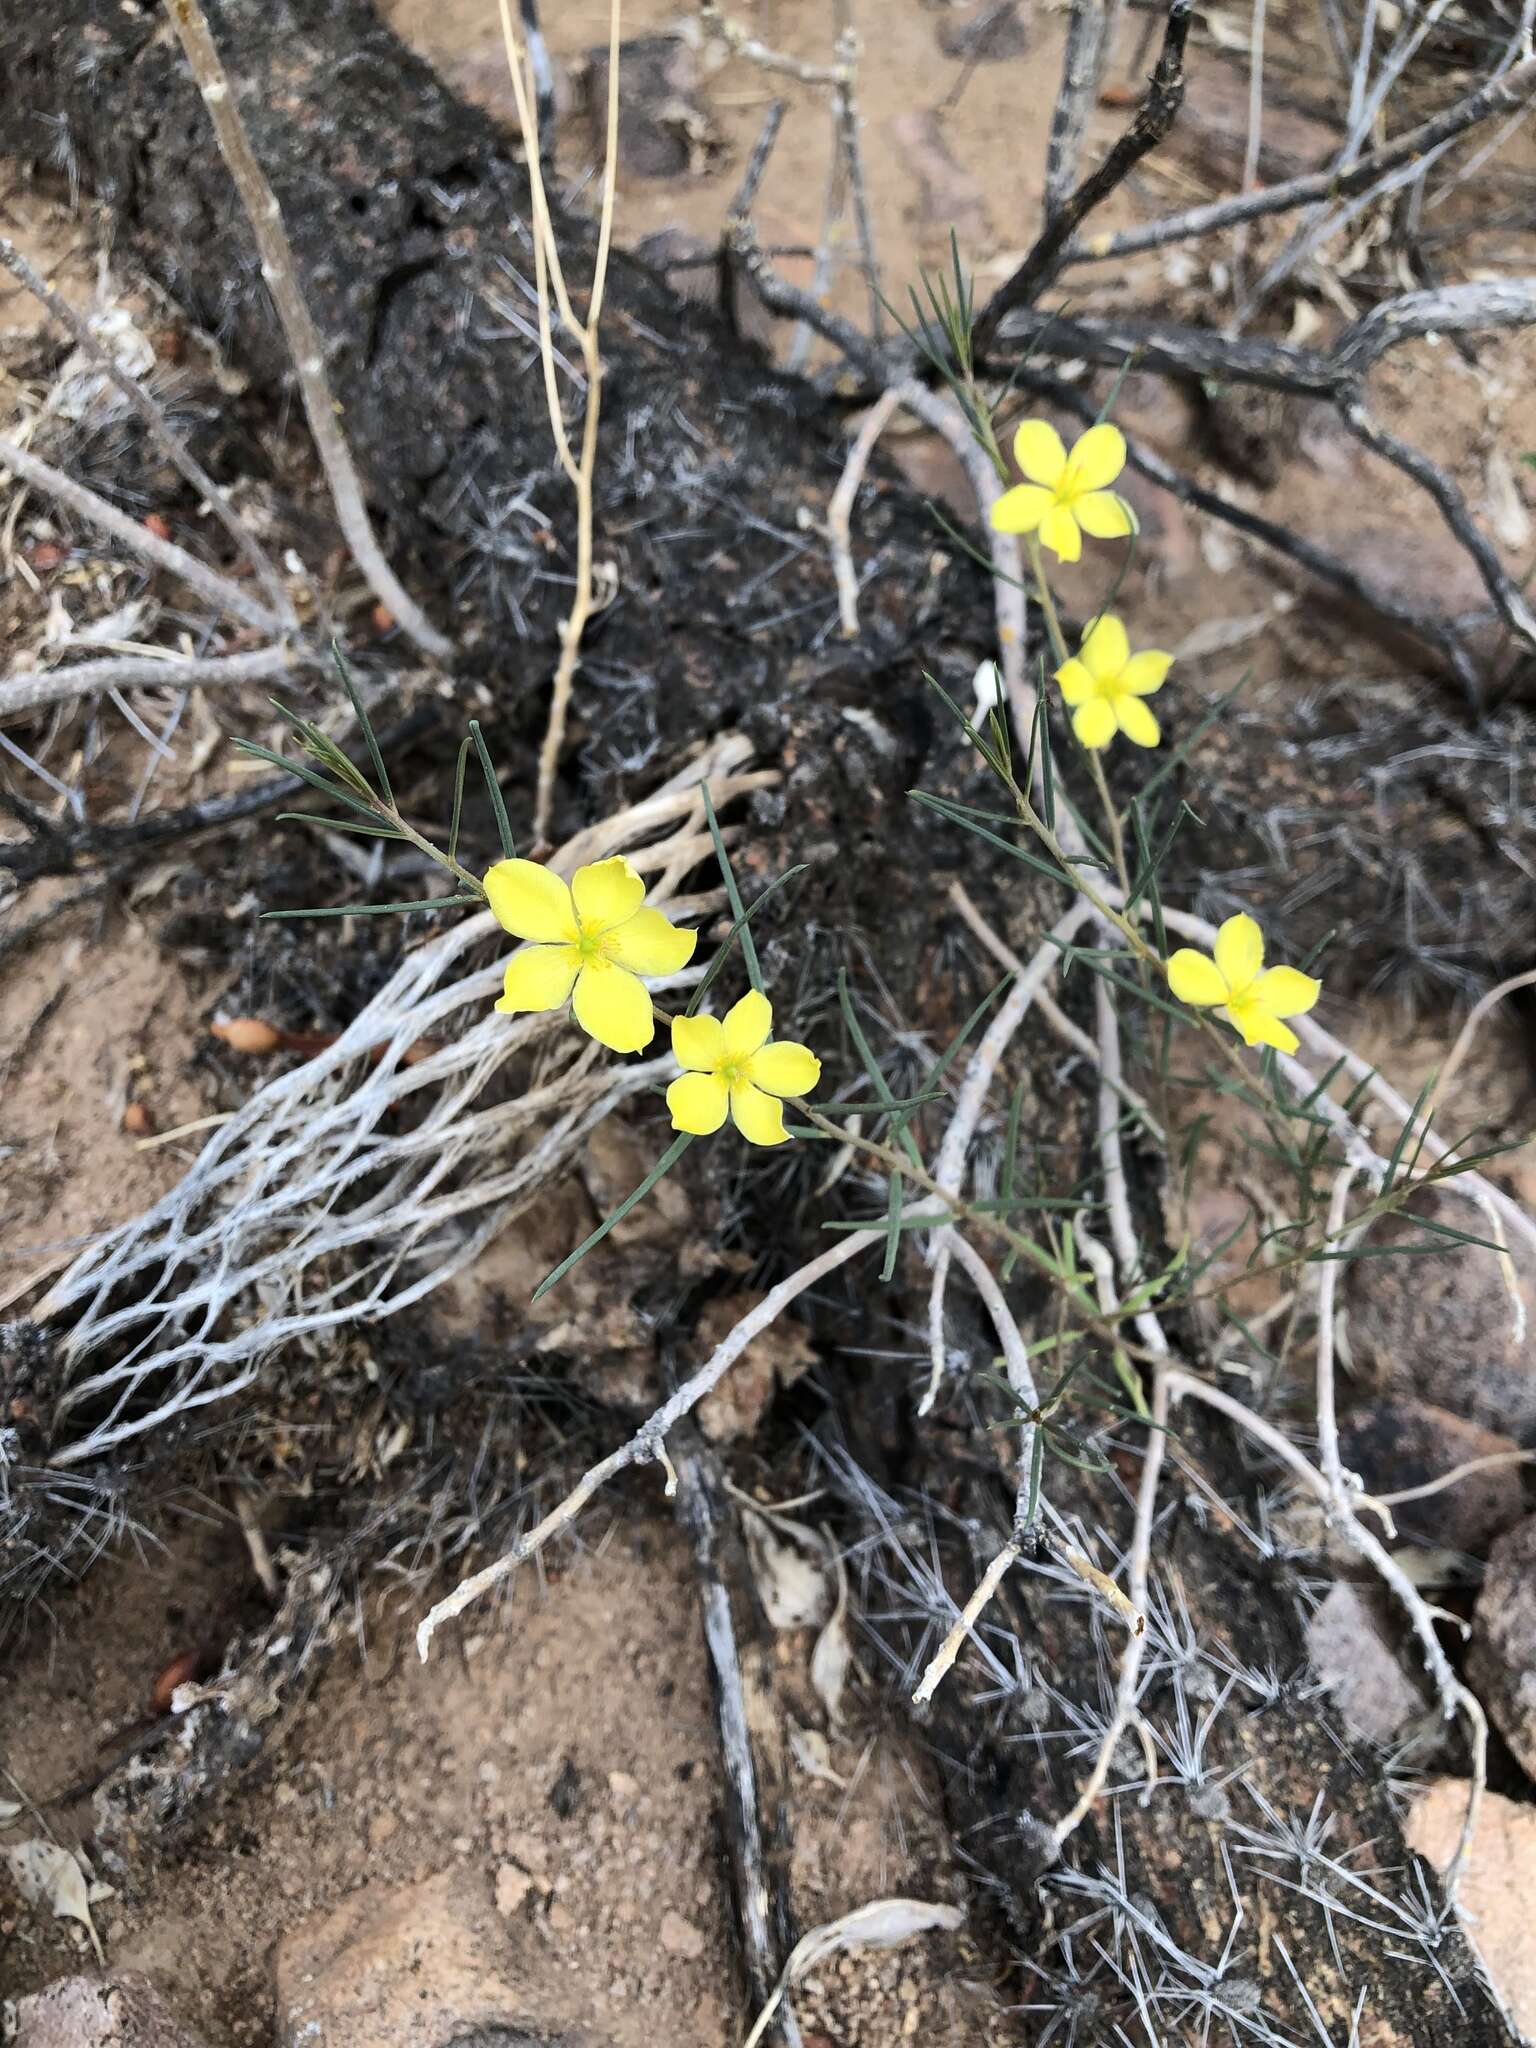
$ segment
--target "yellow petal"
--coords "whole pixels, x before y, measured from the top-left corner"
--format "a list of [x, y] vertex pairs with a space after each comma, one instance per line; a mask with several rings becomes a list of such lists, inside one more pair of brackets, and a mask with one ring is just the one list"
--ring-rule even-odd
[[1085, 748], [1096, 749], [1109, 745], [1117, 729], [1117, 722], [1112, 704], [1102, 696], [1096, 696], [1080, 706], [1073, 714], [1073, 727], [1079, 741]]
[[725, 1057], [724, 1033], [719, 1020], [709, 1016], [674, 1017], [671, 1029], [672, 1051], [683, 1068], [704, 1072], [711, 1072]]
[[1013, 450], [1016, 464], [1021, 472], [1031, 483], [1054, 490], [1060, 483], [1068, 466], [1067, 454], [1057, 430], [1044, 420], [1033, 419], [1022, 422], [1015, 434]]
[[1156, 747], [1161, 739], [1158, 721], [1142, 699], [1132, 695], [1117, 692], [1112, 699], [1112, 707], [1121, 733], [1135, 745], [1146, 748]]
[[765, 1045], [752, 1056], [747, 1071], [748, 1078], [753, 1085], [780, 1097], [809, 1095], [820, 1082], [821, 1063], [815, 1054], [798, 1042], [784, 1041]]
[[730, 1105], [733, 1121], [742, 1135], [755, 1145], [772, 1146], [787, 1142], [788, 1136], [783, 1124], [783, 1109], [780, 1101], [748, 1082], [739, 1083], [730, 1090]]
[[1005, 533], [1024, 534], [1034, 532], [1055, 502], [1054, 494], [1048, 489], [1031, 484], [1022, 484], [1005, 491], [992, 505], [989, 517], [994, 530]]
[[767, 998], [755, 989], [743, 997], [727, 1012], [722, 1022], [727, 1055], [738, 1058], [756, 1053], [767, 1041], [772, 1025], [772, 1008]]
[[1282, 966], [1273, 968], [1259, 976], [1250, 993], [1252, 1000], [1261, 1004], [1276, 1017], [1282, 1018], [1305, 1014], [1313, 1008], [1321, 992], [1321, 982], [1297, 969]]
[[1072, 511], [1057, 504], [1045, 514], [1040, 523], [1039, 534], [1042, 544], [1053, 551], [1060, 560], [1071, 562], [1078, 560], [1081, 554], [1081, 538], [1077, 521]]
[[1054, 674], [1060, 686], [1064, 700], [1070, 708], [1083, 705], [1098, 694], [1098, 685], [1083, 661], [1071, 656]]
[[1130, 658], [1129, 640], [1124, 625], [1118, 617], [1106, 613], [1093, 623], [1084, 637], [1080, 651], [1083, 663], [1096, 680], [1103, 682], [1117, 679]]
[[577, 976], [573, 1004], [575, 1019], [593, 1038], [615, 1052], [639, 1051], [651, 1043], [655, 1028], [651, 998], [643, 983], [626, 970], [606, 963], [588, 963]]
[[570, 942], [579, 937], [571, 893], [565, 882], [546, 868], [528, 860], [514, 859], [498, 862], [485, 874], [484, 883], [488, 904], [501, 926], [519, 939], [544, 943]]
[[1286, 1053], [1295, 1053], [1300, 1046], [1296, 1033], [1250, 995], [1242, 1002], [1228, 1006], [1227, 1015], [1248, 1046], [1267, 1045]]
[[544, 1012], [559, 1008], [570, 996], [580, 964], [580, 956], [576, 946], [566, 944], [532, 945], [514, 954], [506, 969], [503, 995], [494, 1006], [503, 1013]]
[[626, 857], [614, 857], [580, 867], [572, 878], [571, 891], [577, 912], [585, 927], [594, 933], [608, 931], [632, 918], [642, 903], [645, 891], [645, 881]]
[[640, 975], [660, 976], [677, 972], [691, 959], [697, 942], [697, 932], [673, 925], [661, 911], [643, 907], [608, 935], [609, 956], [620, 966]]
[[1127, 504], [1115, 494], [1107, 491], [1094, 491], [1072, 499], [1072, 510], [1083, 530], [1093, 538], [1106, 539], [1126, 537], [1137, 531], [1134, 516]]
[[1247, 992], [1260, 970], [1263, 960], [1263, 940], [1260, 926], [1247, 914], [1237, 914], [1224, 922], [1219, 929], [1213, 950], [1216, 963], [1226, 981], [1230, 995], [1239, 996]]
[[1126, 461], [1126, 443], [1119, 428], [1108, 422], [1101, 422], [1087, 430], [1074, 444], [1069, 461], [1069, 487], [1078, 492], [1101, 492], [1120, 475]]
[[1189, 948], [1180, 948], [1167, 961], [1167, 974], [1170, 990], [1178, 1000], [1195, 1007], [1207, 1007], [1225, 1003], [1228, 995], [1227, 983], [1213, 960]]
[[730, 1092], [724, 1080], [713, 1074], [688, 1072], [671, 1083], [665, 1093], [673, 1129], [695, 1135], [708, 1135], [720, 1129], [726, 1118], [729, 1106]]
[[1119, 688], [1137, 696], [1146, 696], [1154, 693], [1161, 687], [1171, 666], [1173, 655], [1164, 652], [1148, 650], [1132, 655], [1123, 668], [1119, 677]]

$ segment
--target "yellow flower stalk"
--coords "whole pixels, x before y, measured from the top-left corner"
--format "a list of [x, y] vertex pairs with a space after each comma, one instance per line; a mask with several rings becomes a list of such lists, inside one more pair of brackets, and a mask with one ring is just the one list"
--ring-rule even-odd
[[625, 857], [617, 856], [578, 868], [569, 885], [547, 868], [521, 858], [498, 861], [483, 877], [488, 905], [505, 931], [530, 943], [511, 957], [506, 970], [504, 992], [494, 1008], [507, 1014], [554, 1011], [571, 998], [577, 1024], [613, 1052], [639, 1051], [649, 1045], [656, 1029], [651, 998], [640, 977], [674, 974], [692, 958], [698, 934], [674, 926], [658, 909], [642, 907], [645, 881]]
[[1073, 727], [1080, 742], [1089, 749], [1103, 749], [1119, 731], [1135, 745], [1148, 748], [1158, 746], [1161, 728], [1143, 699], [1160, 689], [1174, 657], [1154, 649], [1132, 654], [1124, 624], [1114, 615], [1104, 615], [1091, 624], [1081, 643], [1079, 656], [1068, 659], [1054, 672], [1066, 703], [1073, 711]]
[[1238, 1031], [1247, 1045], [1264, 1044], [1292, 1054], [1298, 1049], [1299, 1039], [1282, 1019], [1310, 1012], [1319, 997], [1322, 982], [1288, 966], [1263, 969], [1264, 941], [1259, 925], [1244, 913], [1228, 918], [1218, 930], [1212, 959], [1188, 947], [1177, 950], [1166, 963], [1169, 986], [1176, 998], [1195, 1007], [1212, 1007]]
[[1120, 475], [1126, 461], [1126, 444], [1118, 427], [1104, 421], [1079, 436], [1069, 455], [1055, 427], [1037, 418], [1021, 423], [1013, 440], [1016, 465], [1028, 481], [1005, 491], [991, 507], [991, 524], [998, 532], [1035, 535], [1063, 561], [1079, 560], [1082, 534], [1105, 539], [1130, 536], [1136, 528], [1129, 507], [1107, 487]]
[[772, 1146], [787, 1142], [781, 1098], [806, 1095], [818, 1085], [821, 1070], [818, 1058], [804, 1045], [790, 1041], [769, 1043], [773, 1011], [766, 996], [754, 991], [741, 998], [721, 1020], [704, 1015], [673, 1019], [671, 1049], [685, 1071], [667, 1090], [667, 1102], [675, 1130], [702, 1137], [720, 1129], [729, 1113], [739, 1133], [755, 1145]]

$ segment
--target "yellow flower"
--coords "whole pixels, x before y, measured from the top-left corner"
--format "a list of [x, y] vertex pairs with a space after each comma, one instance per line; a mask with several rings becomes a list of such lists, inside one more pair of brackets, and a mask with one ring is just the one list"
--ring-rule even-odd
[[1103, 615], [1092, 623], [1082, 641], [1079, 657], [1070, 658], [1054, 672], [1067, 705], [1073, 708], [1073, 727], [1081, 743], [1092, 750], [1107, 746], [1117, 730], [1139, 747], [1156, 747], [1161, 736], [1157, 721], [1142, 699], [1160, 689], [1174, 658], [1169, 654], [1150, 650], [1132, 655], [1124, 626], [1116, 616]]
[[1300, 1041], [1281, 1019], [1310, 1012], [1322, 990], [1320, 981], [1288, 966], [1262, 971], [1264, 946], [1260, 926], [1244, 913], [1227, 919], [1218, 930], [1212, 959], [1189, 948], [1178, 949], [1166, 964], [1170, 988], [1177, 999], [1196, 1007], [1219, 1006], [1219, 1013], [1235, 1027], [1247, 1045], [1264, 1044], [1294, 1054]]
[[1135, 531], [1133, 516], [1123, 501], [1107, 488], [1119, 475], [1127, 458], [1124, 437], [1115, 425], [1100, 422], [1078, 438], [1069, 456], [1056, 429], [1043, 420], [1027, 420], [1020, 425], [1014, 439], [1014, 459], [1028, 482], [1009, 489], [991, 506], [991, 525], [1000, 532], [1020, 534], [1038, 533], [1041, 543], [1066, 562], [1080, 559], [1082, 532], [1096, 538], [1124, 538]]
[[806, 1095], [818, 1084], [821, 1070], [818, 1058], [806, 1046], [790, 1041], [768, 1043], [773, 1013], [767, 998], [756, 990], [741, 998], [720, 1021], [710, 1016], [678, 1017], [672, 1023], [672, 1050], [685, 1071], [666, 1091], [674, 1129], [700, 1136], [718, 1131], [729, 1112], [739, 1132], [753, 1144], [771, 1146], [787, 1142], [781, 1097]]
[[520, 858], [499, 861], [483, 877], [487, 900], [500, 925], [516, 937], [533, 942], [513, 955], [506, 969], [504, 994], [494, 1007], [504, 1013], [545, 1012], [561, 1007], [574, 992], [575, 1019], [596, 1041], [619, 1053], [644, 1049], [656, 1030], [651, 998], [639, 976], [674, 974], [691, 959], [698, 934], [675, 927], [658, 909], [642, 909], [645, 881], [626, 858], [618, 856], [578, 868], [570, 885], [543, 866]]

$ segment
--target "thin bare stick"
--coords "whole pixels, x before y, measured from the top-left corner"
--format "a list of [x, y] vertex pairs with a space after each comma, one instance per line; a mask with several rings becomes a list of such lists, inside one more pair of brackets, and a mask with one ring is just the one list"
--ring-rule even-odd
[[234, 508], [223, 490], [206, 472], [173, 429], [163, 409], [138, 380], [130, 376], [100, 342], [88, 322], [65, 297], [53, 288], [7, 237], [0, 235], [0, 261], [59, 323], [134, 409], [157, 444], [226, 530], [260, 582], [277, 616], [293, 631], [298, 624], [287, 591], [272, 562]]
[[1499, 78], [1490, 79], [1479, 90], [1341, 171], [1333, 167], [1199, 207], [1141, 227], [1095, 236], [1069, 246], [1061, 259], [1063, 264], [1108, 260], [1200, 236], [1265, 215], [1350, 196], [1368, 189], [1392, 168], [1415, 161], [1441, 142], [1454, 138], [1492, 115], [1521, 109], [1536, 91], [1536, 60], [1528, 60]]
[[731, 1329], [703, 1366], [669, 1397], [627, 1442], [588, 1469], [560, 1503], [498, 1560], [462, 1581], [452, 1593], [432, 1607], [417, 1628], [416, 1645], [421, 1659], [426, 1662], [435, 1631], [501, 1582], [573, 1522], [589, 1500], [613, 1477], [634, 1464], [659, 1458], [667, 1433], [715, 1387], [749, 1344], [801, 1294], [863, 1250], [885, 1242], [884, 1226], [852, 1233], [783, 1280]]
[[846, 167], [860, 257], [869, 297], [870, 334], [878, 346], [884, 337], [884, 311], [872, 223], [863, 168], [859, 118], [855, 94], [859, 38], [850, 20], [839, 34], [836, 47], [836, 81], [833, 88], [833, 122]]
[[446, 660], [452, 647], [397, 580], [377, 541], [326, 375], [323, 345], [300, 287], [278, 201], [255, 155], [235, 95], [198, 0], [164, 0], [211, 120], [219, 147], [256, 240], [262, 270], [289, 347], [304, 407], [343, 536], [367, 583], [407, 636], [434, 659]]
[[1169, 134], [1184, 97], [1184, 52], [1191, 22], [1193, 0], [1169, 0], [1163, 44], [1143, 100], [1130, 124], [1095, 171], [1082, 181], [1054, 214], [1019, 265], [982, 310], [975, 323], [974, 344], [978, 354], [985, 354], [1003, 318], [1016, 308], [1032, 306], [1064, 265], [1072, 236], [1081, 224]]
[[[1127, 1597], [1138, 1613], [1145, 1614], [1150, 1570], [1151, 1539], [1166, 1442], [1171, 1373], [1165, 1366], [1154, 1368], [1150, 1407], [1151, 1415], [1137, 1495], [1132, 1539], [1127, 1566]], [[1108, 1778], [1117, 1747], [1134, 1711], [1146, 1636], [1145, 1628], [1129, 1633], [1121, 1660], [1112, 1712], [1092, 1766], [1073, 1805], [1052, 1830], [1053, 1841], [1059, 1849], [1090, 1812]]]
[[1010, 1537], [993, 1558], [937, 1651], [925, 1669], [920, 1683], [912, 1696], [913, 1705], [921, 1706], [928, 1704], [957, 1659], [977, 1620], [994, 1595], [1007, 1571], [1021, 1556], [1021, 1546], [1017, 1537]]
[[1489, 1013], [1509, 995], [1527, 987], [1536, 986], [1536, 968], [1507, 979], [1484, 994], [1468, 1014], [1445, 1062], [1433, 1083], [1421, 1115], [1422, 1124], [1428, 1126], [1443, 1095], [1469, 1053], [1479, 1030]]
[[1510, 1465], [1536, 1462], [1536, 1450], [1511, 1450], [1486, 1454], [1460, 1464], [1443, 1474], [1418, 1486], [1375, 1495], [1374, 1499], [1383, 1506], [1391, 1508], [1431, 1497], [1458, 1484], [1480, 1472]]
[[303, 657], [282, 646], [222, 657], [183, 658], [168, 649], [164, 657], [115, 657], [52, 670], [20, 674], [0, 681], [0, 718], [52, 704], [129, 687], [168, 686], [175, 688], [218, 687], [274, 679], [288, 673]]
[[194, 588], [223, 612], [272, 635], [281, 636], [285, 630], [285, 621], [243, 588], [172, 542], [162, 540], [139, 522], [12, 441], [0, 437], [0, 466], [42, 491], [146, 561]]
[[1066, 203], [1077, 180], [1077, 172], [1090, 109], [1105, 57], [1109, 14], [1108, 0], [1072, 0], [1063, 60], [1062, 79], [1053, 111], [1047, 149], [1043, 213], [1048, 221], [1054, 219]]
[[[618, 167], [621, 0], [610, 0], [604, 167], [598, 238], [586, 317], [578, 321], [567, 289], [542, 176], [539, 112], [508, 0], [499, 0], [503, 42], [527, 158], [535, 214], [534, 235], [540, 349], [550, 421], [559, 457], [576, 494], [577, 556], [571, 607], [560, 628], [560, 654], [552, 686], [548, 719], [539, 757], [534, 820], [535, 841], [547, 841], [559, 763], [584, 630], [596, 606], [593, 575], [593, 488], [598, 447], [603, 369], [598, 334], [611, 247]], [[580, 452], [573, 454], [564, 421], [555, 368], [550, 301], [551, 285], [565, 325], [574, 333], [581, 351], [586, 382]]]
[[851, 516], [867, 465], [877, 441], [901, 403], [900, 387], [891, 387], [870, 408], [851, 447], [842, 474], [829, 502], [827, 532], [838, 593], [840, 628], [844, 638], [856, 638], [859, 632], [858, 609], [858, 578], [851, 553]]
[[1263, 1443], [1323, 1504], [1354, 1548], [1366, 1559], [1402, 1605], [1417, 1638], [1447, 1718], [1460, 1714], [1469, 1728], [1472, 1769], [1467, 1810], [1457, 1849], [1443, 1877], [1447, 1897], [1452, 1899], [1472, 1841], [1486, 1781], [1487, 1722], [1479, 1701], [1460, 1683], [1436, 1635], [1433, 1615], [1406, 1573], [1378, 1539], [1360, 1523], [1347, 1498], [1341, 1503], [1329, 1479], [1268, 1422], [1223, 1390], [1180, 1369], [1170, 1368], [1166, 1376], [1171, 1406], [1186, 1398], [1196, 1398]]

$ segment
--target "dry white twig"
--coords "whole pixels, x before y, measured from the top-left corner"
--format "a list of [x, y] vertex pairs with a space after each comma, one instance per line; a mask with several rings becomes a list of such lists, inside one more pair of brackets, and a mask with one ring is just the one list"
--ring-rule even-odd
[[841, 476], [829, 502], [826, 528], [838, 594], [840, 629], [845, 638], [856, 638], [859, 632], [858, 607], [859, 579], [852, 559], [850, 525], [853, 510], [869, 459], [877, 442], [901, 402], [899, 387], [894, 387], [883, 394], [869, 410], [851, 446]]
[[176, 689], [222, 687], [256, 681], [270, 681], [289, 673], [305, 656], [290, 647], [275, 646], [243, 654], [207, 657], [184, 657], [169, 649], [154, 657], [122, 656], [11, 676], [0, 682], [0, 718], [52, 704], [130, 687], [168, 686]]
[[249, 592], [174, 543], [159, 538], [144, 525], [9, 439], [0, 438], [0, 468], [10, 471], [157, 568], [179, 579], [226, 613], [274, 637], [283, 635], [285, 620]]
[[0, 261], [69, 333], [77, 345], [139, 415], [157, 444], [225, 529], [248, 562], [265, 591], [275, 614], [291, 632], [298, 622], [286, 589], [272, 562], [218, 484], [204, 470], [174, 430], [166, 414], [141, 381], [128, 374], [98, 338], [90, 324], [62, 294], [52, 287], [9, 239], [0, 234]]

